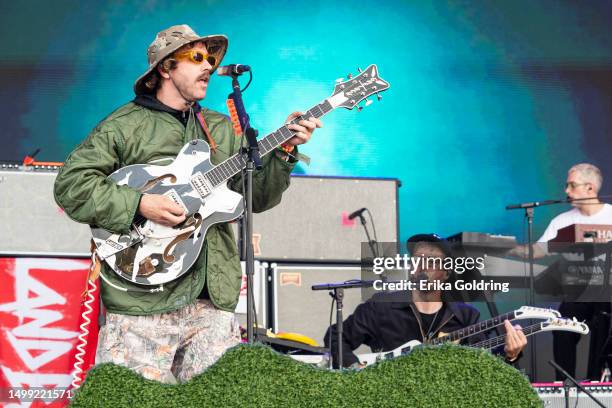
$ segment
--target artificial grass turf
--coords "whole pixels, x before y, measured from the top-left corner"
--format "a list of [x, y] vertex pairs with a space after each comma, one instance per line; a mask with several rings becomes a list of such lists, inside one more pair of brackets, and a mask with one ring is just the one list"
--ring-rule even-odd
[[227, 351], [218, 362], [185, 384], [169, 385], [145, 379], [126, 368], [110, 364], [103, 364], [90, 371], [85, 382], [72, 401], [71, 407], [175, 407], [179, 408], [200, 407], [423, 407], [431, 408], [446, 407], [452, 408], [467, 407], [541, 407], [542, 403], [526, 378], [514, 368], [483, 350], [451, 345], [418, 348], [408, 355], [393, 360], [383, 361], [362, 370], [330, 371], [295, 361], [262, 345], [240, 345]]

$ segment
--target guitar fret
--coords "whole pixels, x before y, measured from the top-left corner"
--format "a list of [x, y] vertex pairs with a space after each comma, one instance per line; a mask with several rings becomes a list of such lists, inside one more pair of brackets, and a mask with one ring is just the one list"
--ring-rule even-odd
[[226, 166], [222, 165], [223, 166], [219, 166], [219, 168], [223, 177], [225, 178], [229, 178], [230, 175], [229, 175], [227, 171]]
[[235, 174], [236, 170], [234, 167], [234, 164], [232, 160], [228, 160], [226, 163], [226, 167], [227, 167], [230, 174]]
[[285, 126], [284, 126], [280, 128], [280, 133], [282, 134], [283, 138], [288, 139], [292, 137], [293, 135], [291, 131]]
[[281, 144], [282, 142], [282, 136], [280, 132], [278, 131], [277, 131], [272, 134], [272, 138], [274, 139], [276, 145], [277, 144]]
[[216, 169], [213, 169], [213, 170], [209, 172], [210, 175], [210, 179], [214, 185], [216, 185], [218, 184], [218, 180], [216, 172]]
[[272, 137], [273, 137], [276, 144], [281, 144], [285, 139], [283, 136], [281, 129], [281, 127], [274, 132]]
[[219, 165], [219, 166], [215, 168], [215, 174], [217, 178], [217, 184], [221, 184], [220, 183], [223, 178], [223, 173], [222, 166], [224, 165]]
[[265, 144], [267, 144], [266, 149], [268, 150], [272, 150], [274, 146], [273, 146], [271, 141], [267, 138], [264, 138], [262, 141], [262, 145]]
[[232, 173], [235, 174], [237, 174], [241, 169], [240, 161], [237, 159], [241, 156], [237, 156], [239, 157], [232, 158], [231, 161], [233, 169]]
[[222, 170], [221, 168], [217, 168], [215, 172], [215, 173], [217, 180], [217, 184], [221, 184], [221, 183], [223, 179]]

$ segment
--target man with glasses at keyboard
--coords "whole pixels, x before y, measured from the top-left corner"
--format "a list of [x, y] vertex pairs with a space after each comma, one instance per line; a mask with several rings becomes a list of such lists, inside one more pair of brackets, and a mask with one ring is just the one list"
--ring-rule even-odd
[[[586, 163], [581, 163], [574, 166], [569, 169], [565, 186], [565, 191], [569, 200], [575, 200], [571, 204], [574, 208], [558, 215], [551, 221], [538, 242], [545, 243], [555, 238], [560, 229], [575, 224], [581, 224], [612, 225], [612, 205], [600, 201], [598, 197], [603, 181], [602, 173], [596, 166]], [[598, 329], [593, 319], [610, 311], [610, 304], [601, 302], [561, 302], [559, 310], [563, 316], [575, 317], [581, 321], [588, 321], [591, 326], [591, 359], [596, 358], [598, 351], [605, 339], [607, 332], [605, 324]], [[576, 346], [581, 336], [575, 333], [561, 332], [553, 332], [553, 345], [554, 357], [557, 363], [574, 376], [576, 368]], [[588, 368], [587, 377], [598, 381], [601, 369], [601, 362], [591, 361]], [[537, 244], [533, 249], [536, 256], [545, 253], [545, 248]], [[557, 379], [562, 380], [565, 379], [561, 373], [557, 373]]]
[[[232, 126], [225, 115], [200, 106], [198, 102], [205, 97], [212, 73], [217, 69], [227, 50], [228, 41], [225, 35], [198, 36], [188, 25], [178, 25], [159, 32], [148, 49], [148, 69], [134, 82], [135, 99], [107, 116], [70, 155], [56, 180], [55, 189], [56, 202], [75, 220], [116, 232], [127, 233], [135, 217], [140, 216], [166, 226], [176, 226], [186, 220], [183, 208], [165, 195], [148, 194], [107, 181], [107, 175], [127, 165], [149, 163], [163, 165], [173, 160], [184, 145], [194, 139], [205, 139], [210, 146], [212, 163], [216, 165], [239, 152], [241, 138], [234, 135]], [[233, 312], [237, 303], [242, 282], [241, 268], [233, 234], [229, 224], [214, 224], [208, 231], [200, 256], [191, 269], [179, 278], [163, 285], [163, 291], [147, 292], [116, 275], [104, 264], [102, 270], [101, 297], [107, 312], [105, 325], [100, 332], [96, 363], [111, 362], [129, 367], [147, 378], [169, 383], [188, 380], [216, 361], [226, 349], [240, 342], [240, 334]], [[279, 203], [283, 192], [288, 186], [297, 155], [296, 146], [307, 142], [321, 122], [315, 118], [288, 125], [296, 134], [285, 145], [262, 158], [264, 169], [255, 172], [253, 180], [253, 209], [259, 213]], [[228, 182], [231, 189], [241, 192], [242, 180], [237, 176]], [[300, 116], [301, 112], [294, 112], [287, 118], [288, 122]]]
[[612, 224], [612, 205], [606, 203], [602, 203], [597, 197], [602, 185], [603, 179], [601, 172], [596, 166], [586, 163], [582, 163], [573, 166], [569, 169], [565, 186], [565, 192], [569, 200], [575, 200], [571, 204], [574, 208], [558, 215], [551, 221], [538, 242], [547, 242], [556, 237], [558, 230], [573, 224]]

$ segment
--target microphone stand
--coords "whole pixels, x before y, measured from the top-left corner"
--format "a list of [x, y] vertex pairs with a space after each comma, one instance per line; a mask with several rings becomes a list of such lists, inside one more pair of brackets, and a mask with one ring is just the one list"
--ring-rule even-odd
[[575, 379], [560, 366], [555, 362], [553, 360], [549, 360], [549, 364], [551, 365], [565, 376], [566, 380], [564, 381], [565, 399], [565, 404], [566, 408], [569, 408], [569, 391], [568, 380], [575, 385], [579, 389], [590, 397], [595, 403], [603, 408], [606, 408], [606, 406], [594, 396]]
[[255, 318], [253, 286], [254, 266], [254, 251], [252, 243], [252, 233], [253, 203], [252, 199], [253, 173], [255, 169], [260, 170], [262, 167], [262, 163], [256, 138], [257, 138], [258, 131], [250, 126], [249, 117], [245, 109], [242, 98], [242, 93], [238, 78], [239, 74], [231, 72], [233, 92], [228, 97], [233, 99], [243, 132], [247, 140], [248, 147], [241, 146], [241, 153], [246, 157], [246, 167], [242, 173], [243, 181], [246, 180], [243, 194], [246, 202], [246, 206], [242, 221], [241, 236], [242, 244], [241, 253], [246, 264], [247, 290], [247, 340], [250, 345], [255, 341], [253, 326]]
[[[332, 283], [315, 285], [311, 286], [311, 290], [330, 290], [329, 294], [336, 302], [336, 312], [337, 344], [338, 365], [339, 369], [343, 369], [343, 308], [344, 288], [356, 288], [371, 287], [375, 281], [350, 280], [340, 283]], [[330, 328], [330, 354], [332, 354], [332, 359], [333, 361], [332, 346], [332, 332]]]
[[[540, 206], [557, 204], [567, 202], [567, 200], [546, 200], [541, 202], [529, 202], [513, 205], [506, 206], [506, 210], [523, 209], [525, 210], [525, 218], [527, 218], [528, 226], [528, 251], [529, 273], [529, 306], [535, 306], [535, 293], [534, 262], [533, 237], [533, 230], [534, 208]], [[537, 377], [537, 366], [535, 350], [536, 348], [536, 340], [534, 336], [531, 342], [530, 353], [530, 361], [532, 369], [532, 379], [534, 382]]]
[[[517, 206], [507, 206], [506, 209], [514, 209], [521, 208], [525, 210], [525, 217], [527, 218], [528, 226], [528, 249], [529, 271], [529, 306], [535, 306], [535, 295], [534, 262], [533, 239], [533, 229], [534, 207], [541, 204], [536, 202], [534, 203], [528, 203], [520, 204]], [[535, 350], [536, 348], [536, 341], [533, 337], [530, 349], [530, 361], [532, 369], [532, 379], [534, 382], [537, 377], [537, 366]]]
[[374, 240], [372, 240], [367, 227], [366, 224], [366, 220], [364, 216], [362, 211], [358, 216], [365, 231], [366, 237], [368, 241], [368, 244], [371, 250], [374, 257], [378, 257], [379, 256], [377, 248], [378, 246], [377, 242]]

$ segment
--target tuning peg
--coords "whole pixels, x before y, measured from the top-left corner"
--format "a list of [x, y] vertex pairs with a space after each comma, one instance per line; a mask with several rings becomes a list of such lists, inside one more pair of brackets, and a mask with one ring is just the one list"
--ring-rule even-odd
[[348, 79], [352, 79], [353, 77], [353, 76], [350, 72], [347, 76]]
[[378, 92], [377, 94], [377, 99], [379, 102], [382, 98], [382, 97]]
[[359, 106], [357, 107], [358, 111], [362, 111], [363, 110], [363, 106]]
[[368, 99], [366, 99], [365, 104], [366, 107], [372, 104], [373, 102], [372, 100]]
[[361, 73], [363, 72], [361, 68], [357, 68], [358, 72]]
[[335, 80], [336, 83], [340, 83], [344, 81], [344, 78], [339, 78]]

